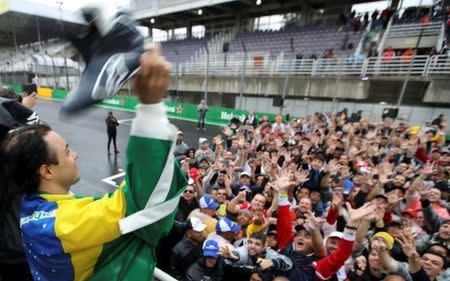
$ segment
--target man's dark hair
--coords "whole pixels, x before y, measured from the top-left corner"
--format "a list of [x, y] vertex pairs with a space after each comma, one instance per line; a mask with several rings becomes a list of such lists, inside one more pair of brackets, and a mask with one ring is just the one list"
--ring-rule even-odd
[[318, 153], [319, 154], [315, 154], [315, 157], [314, 155], [313, 160], [318, 160], [322, 162], [323, 163], [325, 163], [325, 158], [322, 154]]
[[[434, 246], [437, 246], [441, 248], [446, 251], [446, 256], [448, 255], [449, 251], [447, 247], [442, 243], [437, 242], [432, 244], [431, 244], [428, 249], [430, 251], [434, 251], [430, 249]], [[420, 211], [423, 209], [419, 209]]]
[[447, 257], [446, 257], [440, 253], [432, 250], [428, 250], [428, 251], [424, 253], [425, 254], [423, 255], [428, 254], [440, 257], [441, 258], [443, 262], [443, 266], [442, 269], [444, 269], [448, 267], [448, 262]]
[[263, 245], [265, 245], [266, 241], [266, 237], [264, 233], [260, 232], [255, 232], [251, 234], [250, 238], [261, 240]]
[[16, 100], [16, 101], [20, 102], [22, 101], [22, 97], [13, 91], [7, 88], [0, 88], [0, 97], [2, 97], [8, 99]]
[[0, 211], [7, 210], [12, 199], [21, 194], [31, 194], [37, 192], [40, 182], [40, 177], [38, 173], [39, 167], [44, 164], [58, 164], [58, 160], [56, 155], [49, 147], [47, 143], [43, 138], [52, 129], [47, 125], [41, 124], [37, 124], [23, 127], [12, 132], [6, 137], [1, 146], [0, 153], [0, 178], [2, 179], [0, 185]]

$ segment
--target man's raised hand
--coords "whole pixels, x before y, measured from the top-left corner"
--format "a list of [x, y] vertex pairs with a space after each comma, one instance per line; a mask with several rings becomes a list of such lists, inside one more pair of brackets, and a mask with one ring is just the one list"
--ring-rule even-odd
[[135, 80], [135, 88], [138, 96], [141, 103], [146, 104], [153, 104], [160, 103], [164, 98], [170, 79], [171, 65], [161, 54], [161, 48], [159, 44], [155, 44], [146, 52], [140, 56], [140, 63], [141, 71], [137, 76]]

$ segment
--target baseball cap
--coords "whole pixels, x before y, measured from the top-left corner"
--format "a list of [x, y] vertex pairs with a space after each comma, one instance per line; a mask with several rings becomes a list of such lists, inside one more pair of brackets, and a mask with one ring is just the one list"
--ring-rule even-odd
[[407, 208], [403, 210], [402, 209], [401, 214], [408, 214], [412, 216], [412, 217], [416, 217], [417, 211], [411, 208]]
[[216, 231], [217, 233], [228, 232], [232, 232], [236, 233], [240, 231], [241, 227], [241, 226], [235, 223], [229, 219], [227, 218], [220, 218], [217, 223], [216, 226]]
[[205, 138], [199, 138], [199, 144], [201, 144], [205, 142], [207, 142], [209, 141]]
[[200, 219], [196, 217], [192, 217], [188, 220], [186, 228], [187, 227], [188, 230], [191, 229], [192, 229], [197, 232], [201, 232], [207, 227], [206, 225], [202, 223]]
[[342, 239], [343, 235], [343, 233], [338, 231], [334, 231], [328, 236], [327, 240], [329, 238], [337, 238]]
[[242, 185], [239, 189], [239, 191], [245, 191], [249, 193], [250, 193], [252, 192], [249, 186], [247, 185]]
[[183, 132], [182, 131], [178, 131], [177, 134], [178, 135], [183, 135]]
[[219, 246], [217, 242], [218, 241], [210, 240], [206, 240], [203, 246], [203, 256], [205, 257], [209, 257], [218, 258], [219, 254]]
[[297, 224], [295, 227], [296, 235], [300, 233], [303, 230], [307, 232], [307, 233], [311, 233], [310, 232], [307, 228], [300, 224]]
[[274, 235], [276, 236], [277, 234], [276, 225], [272, 224], [270, 225], [269, 225], [267, 233], [267, 235]]
[[199, 175], [199, 170], [196, 168], [194, 167], [189, 170], [189, 174], [190, 178], [194, 179], [192, 180], [197, 180], [197, 179]]
[[215, 202], [213, 198], [208, 195], [204, 195], [204, 196], [200, 198], [199, 203], [200, 208], [205, 209], [205, 208], [213, 210], [217, 210], [219, 208], [219, 204], [216, 202]]
[[253, 217], [251, 211], [247, 209], [243, 209], [241, 210], [237, 213], [246, 215], [250, 218], [251, 218]]
[[393, 220], [389, 221], [386, 225], [386, 227], [395, 226], [403, 226], [403, 222], [399, 220]]
[[240, 173], [240, 177], [245, 176], [246, 176], [250, 177], [250, 173], [249, 173], [245, 171], [244, 171]]
[[204, 161], [209, 162], [208, 157], [204, 156], [200, 157], [197, 159], [198, 164], [199, 163], [200, 163]]

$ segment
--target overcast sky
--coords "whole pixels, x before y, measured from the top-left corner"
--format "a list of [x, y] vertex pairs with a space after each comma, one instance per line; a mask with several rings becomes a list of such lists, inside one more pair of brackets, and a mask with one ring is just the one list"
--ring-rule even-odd
[[30, 2], [34, 2], [41, 3], [46, 5], [58, 7], [60, 1], [61, 2], [63, 3], [62, 6], [64, 10], [68, 10], [73, 11], [77, 10], [86, 3], [94, 3], [98, 2], [103, 1], [113, 4], [114, 3], [119, 7], [128, 5], [130, 1], [131, 0], [78, 0], [27, 0]]
[[[44, 3], [51, 6], [58, 6], [58, 2], [63, 1], [63, 8], [69, 10], [76, 10], [81, 7], [84, 3], [91, 2], [97, 2], [100, 0], [75, 0], [77, 1], [71, 0], [28, 0], [32, 2]], [[355, 5], [354, 7], [357, 12], [373, 11], [375, 9], [383, 9], [387, 7], [389, 1], [378, 1], [372, 3]], [[432, 4], [433, 0], [403, 0], [403, 8], [411, 6], [416, 6], [422, 3], [422, 5], [428, 5]], [[125, 6], [129, 4], [130, 0], [110, 0], [108, 2], [114, 2], [118, 7]], [[264, 0], [262, 0], [262, 1], [264, 5]], [[108, 0], [101, 0], [106, 1]]]

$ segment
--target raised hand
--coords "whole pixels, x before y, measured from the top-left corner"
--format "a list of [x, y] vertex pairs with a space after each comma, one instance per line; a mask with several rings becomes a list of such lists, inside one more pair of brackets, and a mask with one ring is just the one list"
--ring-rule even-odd
[[305, 182], [309, 181], [309, 174], [308, 170], [305, 170], [303, 169], [296, 173], [296, 182], [299, 184], [305, 183]]
[[333, 196], [332, 198], [331, 205], [333, 209], [333, 210], [337, 211], [343, 206], [344, 202], [344, 198], [342, 192], [336, 191], [334, 193], [333, 191]]
[[361, 207], [357, 209], [353, 209], [349, 203], [346, 203], [347, 208], [348, 212], [348, 218], [347, 223], [350, 225], [354, 226], [359, 224], [363, 219], [372, 220], [375, 218], [375, 214], [376, 206], [373, 204], [369, 202], [370, 203], [366, 203]]
[[306, 221], [305, 221], [307, 228], [308, 228], [312, 231], [320, 229], [321, 225], [326, 221], [322, 218], [317, 217], [310, 211], [309, 211], [305, 214], [306, 218]]
[[224, 244], [220, 246], [219, 251], [219, 255], [227, 259], [237, 260], [238, 258], [237, 256], [233, 254], [233, 251], [230, 245]]
[[379, 183], [383, 185], [387, 184], [389, 182], [393, 180], [391, 179], [389, 179], [386, 174], [383, 173], [379, 175]]
[[237, 196], [239, 198], [239, 202], [246, 201], [246, 191], [240, 191]]
[[293, 183], [290, 178], [291, 176], [291, 175], [288, 171], [284, 170], [282, 170], [280, 174], [277, 178], [273, 183], [282, 193], [287, 193], [288, 189], [293, 185]]
[[403, 198], [401, 198], [397, 195], [396, 190], [394, 190], [392, 191], [387, 194], [388, 196], [388, 203], [390, 206], [394, 206], [398, 204], [402, 199]]
[[141, 103], [146, 104], [153, 104], [161, 102], [165, 95], [170, 79], [171, 65], [165, 58], [161, 56], [161, 48], [159, 44], [156, 44], [152, 46], [150, 50], [141, 55], [139, 59], [141, 68], [141, 72], [137, 76], [135, 80], [135, 89]]
[[244, 137], [240, 137], [238, 140], [239, 149], [244, 149], [245, 147], [245, 141]]
[[433, 164], [429, 161], [427, 161], [424, 166], [421, 172], [421, 175], [425, 176], [429, 176], [433, 174], [435, 172], [435, 168], [434, 164]]
[[418, 255], [417, 252], [416, 247], [416, 243], [415, 239], [412, 234], [413, 233], [407, 233], [410, 231], [404, 231], [400, 233], [399, 234], [395, 239], [400, 245], [401, 246], [403, 251], [407, 257], [410, 257]]
[[262, 268], [260, 269], [265, 270], [270, 268], [273, 267], [273, 263], [271, 259], [267, 259], [259, 258], [257, 260], [257, 264]]
[[378, 252], [385, 251], [386, 251], [386, 245], [385, 243], [380, 241], [381, 240], [373, 240], [371, 244], [371, 246], [374, 250]]
[[37, 102], [38, 98], [38, 94], [35, 92], [33, 92], [29, 95], [23, 95], [22, 100], [22, 105], [30, 109], [34, 107], [34, 106]]
[[336, 174], [340, 169], [341, 167], [338, 162], [337, 160], [333, 159], [328, 163], [328, 164], [326, 169], [332, 174]]

